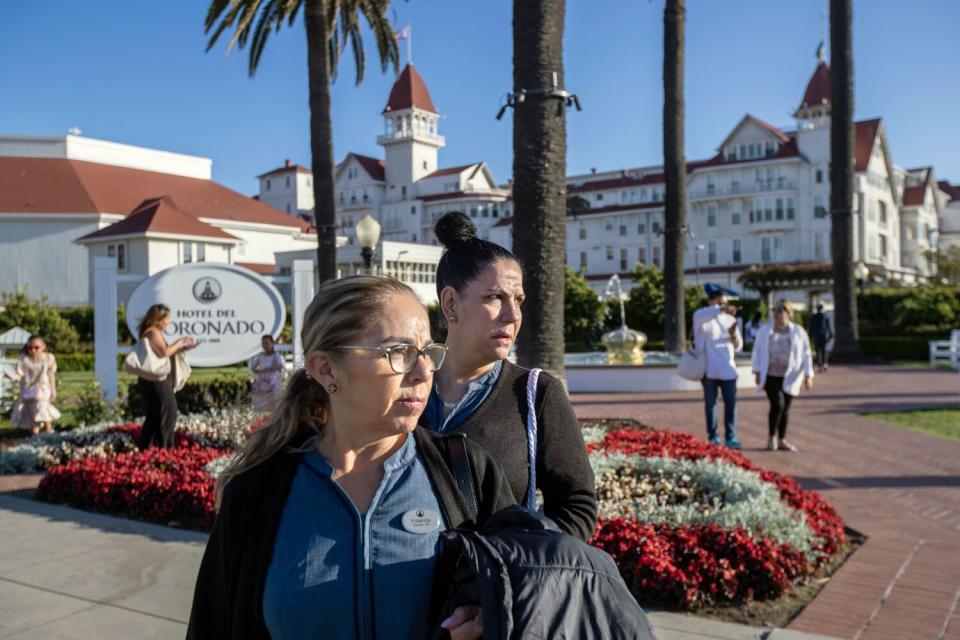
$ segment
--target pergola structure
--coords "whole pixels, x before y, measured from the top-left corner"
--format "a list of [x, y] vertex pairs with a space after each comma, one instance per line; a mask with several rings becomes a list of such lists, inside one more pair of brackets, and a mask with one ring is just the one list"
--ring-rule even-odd
[[808, 308], [812, 309], [821, 293], [832, 291], [834, 282], [831, 262], [820, 263], [799, 263], [767, 265], [763, 266], [753, 265], [737, 279], [745, 288], [758, 292], [768, 310], [772, 308], [773, 294], [778, 291], [804, 291], [808, 297]]

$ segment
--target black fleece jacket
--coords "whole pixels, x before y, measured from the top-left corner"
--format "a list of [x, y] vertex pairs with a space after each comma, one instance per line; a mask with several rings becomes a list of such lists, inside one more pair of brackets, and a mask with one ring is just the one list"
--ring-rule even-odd
[[[277, 454], [231, 481], [227, 487], [200, 566], [186, 638], [199, 640], [222, 639], [240, 640], [269, 637], [262, 611], [263, 589], [271, 561], [275, 537], [292, 483], [304, 454], [299, 452], [291, 451]], [[450, 439], [464, 437], [458, 434], [443, 436], [418, 428], [413, 433], [418, 451], [439, 500], [445, 520], [451, 528], [459, 527], [469, 520], [470, 510], [459, 491], [450, 469], [447, 444]], [[477, 522], [482, 523], [499, 510], [515, 503], [502, 472], [487, 453], [477, 446], [467, 446], [479, 508]]]
[[[544, 499], [544, 513], [558, 524], [561, 530], [585, 541], [594, 533], [598, 513], [593, 472], [588, 459], [581, 429], [561, 381], [544, 372], [538, 379], [536, 406], [538, 427], [537, 464], [537, 483]], [[521, 504], [526, 496], [529, 480], [526, 421], [528, 412], [526, 393], [529, 370], [504, 360], [502, 371], [489, 395], [480, 406], [455, 432], [466, 434], [470, 441], [478, 443], [491, 454], [504, 471], [516, 501]]]

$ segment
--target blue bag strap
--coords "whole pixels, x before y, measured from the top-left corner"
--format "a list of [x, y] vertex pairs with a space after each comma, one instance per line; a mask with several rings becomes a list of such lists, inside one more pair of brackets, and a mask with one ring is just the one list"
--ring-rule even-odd
[[526, 428], [527, 432], [528, 456], [529, 470], [527, 495], [523, 506], [530, 511], [537, 511], [536, 491], [537, 487], [536, 476], [538, 429], [536, 411], [536, 402], [538, 378], [542, 370], [538, 368], [532, 368], [529, 373], [527, 385], [527, 399], [528, 411]]

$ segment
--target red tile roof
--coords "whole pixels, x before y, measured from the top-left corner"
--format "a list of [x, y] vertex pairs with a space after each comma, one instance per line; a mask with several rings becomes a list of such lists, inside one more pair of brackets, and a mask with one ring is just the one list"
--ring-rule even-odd
[[924, 169], [911, 170], [910, 173], [923, 172], [923, 181], [917, 185], [904, 187], [902, 198], [902, 204], [905, 206], [918, 206], [923, 204], [927, 188], [929, 185], [932, 172], [929, 167]]
[[182, 212], [169, 196], [147, 199], [132, 211], [126, 218], [106, 227], [82, 237], [80, 241], [97, 240], [120, 236], [137, 235], [144, 235], [148, 233], [161, 233], [182, 236], [192, 236], [223, 240], [239, 241], [239, 239], [234, 236]]
[[277, 271], [276, 265], [272, 264], [267, 264], [243, 262], [235, 262], [234, 264], [237, 266], [243, 267], [260, 274], [267, 274], [265, 275], [275, 274]]
[[663, 184], [665, 176], [661, 173], [647, 175], [642, 177], [633, 177], [628, 174], [615, 178], [584, 182], [580, 184], [567, 184], [567, 194], [613, 189], [653, 184]]
[[437, 177], [462, 173], [462, 172], [474, 167], [482, 163], [476, 162], [470, 164], [459, 166], [439, 169], [425, 176], [420, 180]]
[[790, 141], [790, 137], [779, 128], [757, 117], [748, 114], [747, 117], [752, 121], [758, 125], [774, 134], [781, 142], [786, 143]]
[[166, 195], [172, 198], [180, 211], [195, 218], [209, 218], [296, 228], [303, 232], [309, 232], [309, 224], [223, 186], [214, 181], [77, 160], [49, 158], [0, 157], [0, 213], [102, 213], [121, 214], [131, 211], [146, 199]]
[[[610, 213], [636, 211], [641, 210], [662, 208], [665, 204], [661, 201], [656, 202], [621, 205], [613, 205], [585, 210], [579, 212], [575, 214], [568, 213], [568, 217], [577, 218], [585, 216], [596, 215]], [[500, 227], [507, 226], [512, 224], [512, 218], [504, 218], [497, 223], [494, 227]]]
[[361, 165], [371, 178], [378, 181], [385, 181], [385, 162], [383, 160], [354, 153], [350, 153]]
[[879, 118], [868, 120], [855, 122], [855, 172], [863, 172], [867, 169], [881, 121]]
[[284, 166], [272, 170], [257, 176], [257, 178], [261, 178], [271, 176], [277, 174], [282, 174], [294, 171], [304, 174], [310, 174], [312, 173], [310, 169], [304, 166], [297, 164], [292, 164], [290, 160], [286, 160]]
[[512, 224], [512, 218], [503, 218], [494, 225], [492, 226], [496, 228], [498, 227], [502, 227], [511, 226]]
[[497, 197], [505, 199], [505, 200], [510, 198], [505, 194], [492, 192], [460, 191], [444, 193], [420, 196], [416, 199], [426, 202], [441, 201], [451, 199], [476, 198], [486, 198]]
[[940, 190], [947, 194], [951, 201], [956, 200], [960, 200], [960, 185], [951, 185], [951, 183], [945, 180], [941, 181], [938, 181], [938, 186]]
[[831, 104], [831, 75], [829, 65], [825, 62], [821, 62], [817, 67], [814, 73], [808, 83], [798, 111], [806, 107], [817, 106], [823, 104]]
[[392, 87], [384, 112], [408, 109], [413, 107], [436, 114], [438, 112], [434, 106], [428, 90], [423, 80], [411, 64], [408, 64], [401, 73]]

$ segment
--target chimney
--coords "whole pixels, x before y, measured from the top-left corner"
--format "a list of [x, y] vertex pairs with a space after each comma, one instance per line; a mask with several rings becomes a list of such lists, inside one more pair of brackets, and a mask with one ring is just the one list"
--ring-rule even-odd
[[292, 165], [291, 160], [286, 158], [284, 166], [286, 168], [290, 168]]
[[597, 173], [597, 169], [596, 167], [592, 167], [591, 170], [591, 174], [596, 175]]

